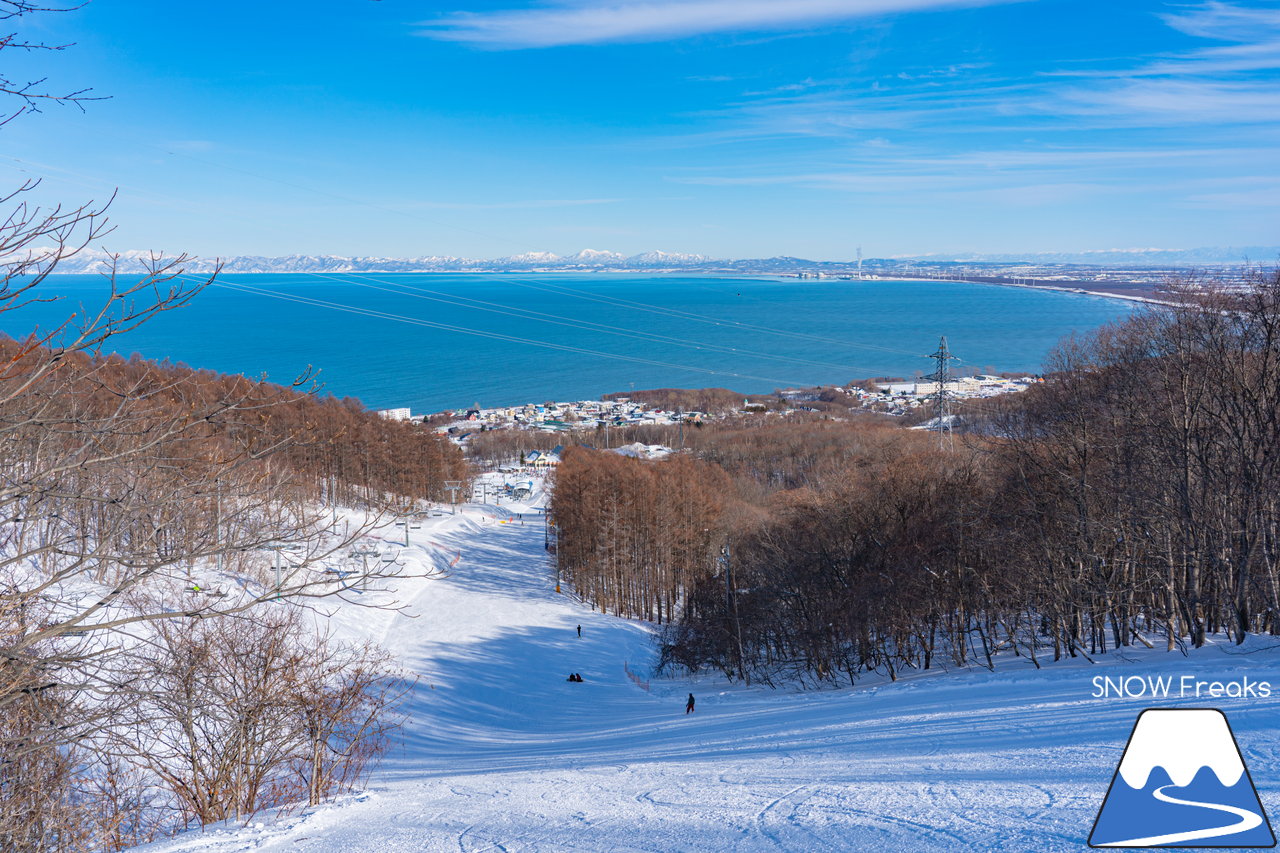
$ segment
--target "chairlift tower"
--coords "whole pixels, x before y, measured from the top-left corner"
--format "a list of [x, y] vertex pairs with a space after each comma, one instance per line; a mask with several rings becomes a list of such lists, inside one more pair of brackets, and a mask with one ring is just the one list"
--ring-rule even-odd
[[950, 377], [950, 362], [960, 360], [955, 356], [950, 354], [946, 338], [942, 335], [938, 351], [928, 357], [937, 360], [937, 367], [929, 379], [936, 384], [936, 391], [929, 396], [935, 403], [935, 424], [933, 428], [938, 433], [939, 449], [948, 450], [953, 449], [952, 420], [952, 409], [953, 393], [946, 388]]
[[300, 546], [290, 543], [274, 541], [263, 544], [257, 550], [274, 552], [275, 597], [276, 602], [283, 602], [282, 591], [283, 576], [281, 552], [286, 551], [295, 551], [300, 550]]
[[380, 556], [379, 549], [370, 545], [357, 543], [349, 553], [354, 558], [359, 557], [361, 564], [361, 573], [359, 579], [359, 591], [367, 590], [369, 574], [368, 558]]
[[463, 481], [451, 480], [446, 480], [443, 487], [451, 493], [451, 514], [456, 514], [457, 495], [458, 491], [462, 489], [463, 485]]
[[397, 527], [404, 526], [404, 547], [408, 548], [410, 544], [410, 530], [421, 529], [420, 515], [410, 509], [406, 508], [398, 514], [398, 520], [394, 522]]

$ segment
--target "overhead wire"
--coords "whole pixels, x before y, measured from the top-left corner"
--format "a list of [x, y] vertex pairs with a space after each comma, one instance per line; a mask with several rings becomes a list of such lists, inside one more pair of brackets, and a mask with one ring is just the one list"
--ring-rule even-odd
[[636, 356], [632, 356], [476, 329], [419, 318], [295, 294], [282, 292], [219, 278], [212, 283], [214, 287], [273, 298], [296, 303], [378, 319], [382, 319], [429, 328], [555, 350], [705, 374], [753, 380], [783, 385], [806, 385], [806, 382], [681, 364]]
[[341, 281], [356, 286], [477, 310], [629, 338], [742, 357], [788, 362], [801, 365], [856, 371], [875, 371], [879, 369], [858, 365], [830, 362], [756, 351], [656, 333], [625, 329], [617, 326], [572, 318], [438, 291], [403, 282], [390, 281], [365, 274], [355, 275], [347, 273], [305, 273], [326, 280]]
[[[616, 297], [590, 294], [560, 285], [516, 279], [505, 279], [519, 286], [620, 307], [630, 310], [683, 319], [743, 331], [853, 348], [920, 357], [922, 353], [896, 348], [832, 338], [801, 332], [783, 330], [676, 309], [650, 305]], [[612, 334], [733, 355], [789, 362], [804, 365], [879, 373], [880, 369], [763, 353], [715, 344], [701, 343], [654, 333], [630, 331], [588, 321], [575, 321], [565, 317], [515, 308], [532, 319], [580, 328], [590, 328]], [[421, 216], [417, 211], [400, 210], [332, 192], [307, 186], [223, 163], [219, 163], [174, 150], [169, 146], [156, 146], [169, 155], [182, 157], [199, 163], [239, 173], [260, 180], [272, 182], [400, 216], [420, 219], [469, 233], [504, 240], [494, 235]], [[570, 350], [614, 359], [668, 366], [668, 363], [580, 348]], [[778, 381], [744, 374], [678, 365], [669, 365], [710, 374]], [[456, 326], [447, 330], [502, 339], [518, 340], [515, 336], [501, 336]], [[520, 337], [520, 342], [563, 350], [566, 346]], [[506, 313], [509, 307], [488, 303], [487, 307], [478, 309]], [[466, 297], [450, 297], [434, 292], [438, 297], [451, 298], [477, 303], [468, 307], [476, 307], [484, 300], [471, 300]], [[388, 319], [408, 322], [411, 318], [388, 315]], [[348, 283], [368, 285], [348, 277]], [[350, 306], [343, 306], [343, 310], [360, 310]], [[279, 298], [288, 298], [280, 294], [269, 294]], [[440, 329], [447, 324], [435, 324]], [[424, 326], [431, 321], [420, 321]]]
[[[614, 304], [636, 310], [681, 317], [692, 320], [722, 326], [731, 326], [742, 330], [902, 355], [921, 356], [918, 352], [879, 345], [862, 343], [799, 332], [778, 329], [685, 311], [654, 306], [614, 297], [586, 294], [568, 287], [541, 282], [533, 282], [507, 279], [518, 285], [557, 292], [579, 298]], [[262, 180], [275, 183], [399, 216], [418, 219], [434, 225], [447, 227], [460, 232], [516, 244], [506, 238], [424, 216], [416, 211], [396, 209], [325, 190], [307, 186], [223, 163], [219, 163], [195, 156], [187, 152], [174, 151], [168, 146], [154, 146], [171, 156], [182, 157], [204, 165], [220, 168]], [[531, 250], [529, 246], [521, 246], [525, 250]]]
[[862, 344], [842, 339], [835, 339], [806, 333], [775, 329], [768, 327], [658, 306], [608, 296], [584, 293], [567, 287], [541, 282], [533, 282], [509, 279], [513, 283], [526, 287], [572, 296], [586, 300], [614, 304], [642, 311], [722, 326], [731, 326], [742, 330], [795, 338], [835, 345], [869, 349], [895, 354], [919, 356], [918, 352], [870, 344]]

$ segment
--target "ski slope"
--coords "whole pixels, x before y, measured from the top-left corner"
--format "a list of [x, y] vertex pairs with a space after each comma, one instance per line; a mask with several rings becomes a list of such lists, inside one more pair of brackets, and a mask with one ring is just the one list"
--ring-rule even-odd
[[[626, 676], [624, 664], [644, 674], [655, 660], [648, 626], [606, 616], [556, 592], [544, 548], [542, 519], [521, 506], [504, 506], [495, 512], [475, 507], [433, 521], [404, 552], [413, 559], [438, 561], [462, 552], [447, 578], [406, 585], [407, 615], [344, 609], [333, 616], [341, 632], [380, 639], [422, 678], [402, 744], [381, 766], [366, 792], [318, 808], [261, 816], [250, 826], [216, 826], [142, 848], [151, 853], [261, 851], [462, 851], [911, 851], [1080, 851], [1086, 840], [1138, 713], [1144, 707], [1206, 706], [1205, 700], [1092, 699], [1094, 675], [1188, 675], [1221, 680], [1245, 676], [1280, 684], [1280, 655], [1265, 643], [1207, 648], [1190, 657], [1161, 653], [1033, 668], [1024, 660], [1008, 659], [998, 671], [940, 672], [852, 689], [801, 692], [735, 687], [715, 678], [651, 680], [648, 693]], [[1268, 812], [1280, 805], [1280, 720], [1274, 698], [1221, 701]], [[697, 713], [684, 715], [685, 695], [697, 695]], [[583, 674], [582, 685], [565, 681], [571, 671]], [[507, 512], [522, 512], [525, 523], [507, 519]]]

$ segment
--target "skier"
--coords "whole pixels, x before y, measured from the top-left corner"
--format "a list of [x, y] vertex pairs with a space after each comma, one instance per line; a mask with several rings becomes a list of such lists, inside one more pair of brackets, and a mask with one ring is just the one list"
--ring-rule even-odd
[[580, 639], [582, 635], [582, 629], [581, 624], [577, 625], [577, 635]]
[[694, 712], [695, 704], [695, 700], [694, 696], [691, 692], [688, 697], [686, 708], [686, 714]]

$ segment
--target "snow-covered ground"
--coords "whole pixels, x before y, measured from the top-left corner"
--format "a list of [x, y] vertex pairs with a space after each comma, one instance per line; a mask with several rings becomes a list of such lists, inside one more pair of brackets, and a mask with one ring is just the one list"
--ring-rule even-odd
[[[650, 627], [606, 616], [555, 591], [540, 512], [506, 502], [497, 509], [466, 508], [416, 529], [405, 556], [444, 565], [462, 555], [445, 579], [412, 582], [402, 592], [412, 598], [406, 615], [343, 609], [334, 617], [342, 633], [380, 639], [422, 678], [400, 747], [383, 763], [366, 792], [328, 806], [262, 817], [248, 827], [217, 827], [149, 846], [148, 853], [263, 851], [670, 851], [1082, 851], [1137, 714], [1145, 707], [1220, 707], [1227, 713], [1267, 811], [1280, 807], [1280, 653], [1260, 641], [1242, 648], [1214, 647], [1192, 655], [1153, 653], [1034, 669], [1026, 661], [1009, 660], [997, 671], [940, 672], [860, 688], [802, 693], [730, 686], [716, 679], [650, 679], [648, 692], [627, 674], [624, 663], [643, 680], [654, 661]], [[1093, 677], [1153, 674], [1270, 681], [1278, 695], [1263, 699], [1095, 699]], [[689, 691], [698, 698], [695, 714], [683, 713]], [[569, 672], [581, 672], [584, 684], [566, 682]]]

